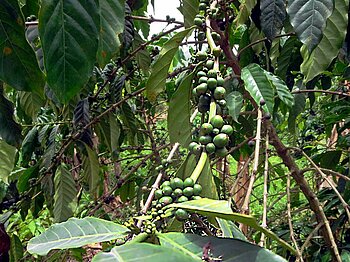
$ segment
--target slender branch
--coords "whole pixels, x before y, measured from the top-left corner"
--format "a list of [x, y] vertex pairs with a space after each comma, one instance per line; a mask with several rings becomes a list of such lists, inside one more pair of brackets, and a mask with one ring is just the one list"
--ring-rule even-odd
[[290, 92], [293, 94], [310, 93], [322, 93], [336, 95], [347, 97], [350, 97], [350, 94], [342, 92], [337, 91], [323, 90], [309, 89], [307, 90], [297, 90]]
[[[329, 169], [324, 168], [320, 168], [320, 167], [318, 168], [324, 172], [324, 173], [328, 173], [330, 175], [336, 176], [348, 181], [350, 181], [350, 178], [340, 173]], [[317, 169], [315, 168], [306, 168], [301, 170], [301, 173], [304, 173], [310, 171], [317, 171]]]
[[311, 240], [314, 235], [323, 225], [322, 223], [319, 223], [308, 236], [302, 246], [300, 250], [300, 253], [301, 257], [304, 250]]
[[205, 224], [200, 217], [196, 214], [191, 214], [191, 219], [200, 226], [203, 231], [209, 236], [215, 236]]
[[169, 19], [161, 19], [155, 18], [152, 16], [148, 17], [140, 16], [127, 15], [126, 18], [129, 19], [135, 20], [146, 21], [150, 23], [157, 22], [162, 22], [170, 24], [178, 24], [183, 26], [184, 24], [183, 22], [177, 21], [176, 20], [171, 18]]

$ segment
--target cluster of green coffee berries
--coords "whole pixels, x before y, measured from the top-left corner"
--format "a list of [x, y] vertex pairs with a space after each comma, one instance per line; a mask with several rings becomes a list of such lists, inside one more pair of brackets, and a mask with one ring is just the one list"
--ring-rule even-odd
[[[162, 208], [172, 203], [180, 203], [192, 200], [200, 199], [201, 197], [199, 196], [202, 191], [201, 185], [194, 183], [193, 179], [187, 177], [184, 181], [179, 178], [174, 178], [169, 181], [169, 180], [163, 182], [159, 189], [155, 191], [155, 198], [156, 200], [152, 203], [153, 207], [151, 211], [152, 218], [157, 219], [157, 217], [162, 218]], [[183, 221], [189, 218], [188, 212], [182, 209], [178, 209], [174, 212], [176, 220]], [[158, 214], [160, 210], [161, 214]]]

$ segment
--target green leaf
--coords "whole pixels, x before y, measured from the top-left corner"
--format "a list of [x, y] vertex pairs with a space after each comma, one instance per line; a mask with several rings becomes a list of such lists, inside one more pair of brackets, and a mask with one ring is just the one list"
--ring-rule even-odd
[[18, 93], [17, 91], [18, 100], [21, 107], [24, 111], [26, 115], [32, 118], [32, 120], [35, 120], [37, 116], [37, 112], [38, 113], [45, 102], [38, 94], [33, 92], [29, 92], [19, 91]]
[[0, 139], [0, 179], [7, 183], [9, 174], [10, 174], [13, 169], [15, 164], [16, 152], [16, 148], [8, 144], [3, 140]]
[[300, 113], [301, 113], [304, 111], [306, 102], [306, 98], [304, 94], [296, 94], [294, 97], [294, 105], [291, 109], [289, 113], [288, 122], [288, 127], [289, 131], [293, 134], [295, 133], [296, 125], [296, 119]]
[[266, 36], [270, 39], [273, 39], [281, 30], [283, 26], [283, 23], [286, 17], [286, 15], [285, 0], [273, 0], [275, 1], [267, 0], [261, 0], [260, 2], [261, 18], [260, 16], [261, 22], [261, 26], [262, 30]]
[[38, 139], [38, 128], [39, 127], [35, 126], [33, 128], [29, 130], [29, 131], [25, 137], [22, 144], [22, 161], [24, 166], [27, 166], [29, 162], [32, 158], [33, 153], [39, 144]]
[[280, 76], [285, 82], [286, 78], [286, 74], [289, 67], [294, 53], [298, 43], [299, 43], [297, 37], [293, 36], [287, 39], [282, 48], [280, 54], [277, 59], [277, 64], [276, 75]]
[[72, 217], [77, 206], [77, 190], [76, 185], [71, 172], [67, 168], [63, 163], [57, 169], [54, 178], [55, 191], [54, 198], [54, 207], [53, 211], [54, 217], [54, 223], [66, 221], [68, 218]]
[[99, 64], [102, 68], [114, 57], [119, 50], [120, 44], [119, 35], [123, 33], [124, 29], [124, 25], [125, 17], [124, 19], [125, 7], [125, 0], [99, 0], [99, 16], [100, 20], [99, 39], [99, 43], [97, 55], [97, 59]]
[[240, 6], [238, 15], [237, 16], [236, 20], [238, 24], [245, 24], [251, 14], [251, 13], [253, 9], [256, 5], [257, 4], [257, 0], [244, 0], [246, 1], [242, 1]]
[[274, 105], [274, 88], [269, 80], [268, 80], [264, 71], [259, 65], [255, 64], [251, 64], [242, 69], [241, 77], [245, 84], [247, 90], [259, 106], [261, 100], [264, 100], [266, 104], [263, 107], [266, 112], [272, 113]]
[[286, 85], [285, 82], [278, 77], [269, 72], [265, 71], [267, 78], [271, 81], [272, 85], [276, 88], [277, 94], [281, 101], [289, 107], [292, 107], [294, 104], [294, 97], [291, 93], [289, 89]]
[[234, 222], [229, 220], [227, 220], [220, 218], [216, 218], [222, 232], [222, 236], [224, 237], [231, 238], [239, 239], [244, 241], [248, 241], [244, 234], [241, 231], [238, 226], [236, 226]]
[[21, 144], [22, 140], [21, 127], [18, 123], [15, 122], [14, 117], [14, 108], [12, 103], [5, 97], [3, 88], [2, 87], [1, 82], [0, 84], [0, 135], [0, 139], [2, 138], [4, 140], [10, 145], [14, 146], [18, 148]]
[[183, 40], [192, 30], [192, 28], [188, 28], [178, 33], [166, 42], [161, 50], [158, 58], [156, 62], [152, 65], [151, 70], [151, 74], [147, 82], [146, 87], [146, 94], [150, 101], [154, 102], [158, 94], [162, 92], [165, 88], [166, 79], [168, 75], [168, 71], [174, 56]]
[[334, 3], [337, 1], [329, 0], [288, 0], [288, 6], [287, 11], [290, 18], [290, 21], [293, 27], [301, 42], [307, 46], [310, 53], [317, 45], [320, 41], [322, 37], [322, 33], [326, 25], [328, 17], [332, 14]]
[[233, 120], [237, 122], [243, 103], [243, 97], [240, 92], [236, 91], [233, 91], [226, 96], [227, 106], [229, 111], [229, 115], [232, 116]]
[[[206, 197], [214, 199], [218, 199], [219, 198], [216, 185], [214, 180], [214, 176], [212, 171], [211, 168], [209, 158], [207, 158], [205, 164], [201, 173], [199, 177], [197, 182], [202, 185], [203, 185], [203, 187], [201, 195]], [[189, 175], [190, 176], [191, 172]]]
[[192, 126], [190, 122], [191, 111], [191, 107], [190, 100], [192, 83], [193, 77], [193, 72], [184, 78], [181, 82], [178, 88], [173, 95], [170, 100], [168, 112], [168, 128], [170, 140], [171, 143], [179, 142], [182, 146], [187, 147], [191, 140]]
[[11, 242], [9, 254], [10, 258], [10, 261], [21, 261], [23, 257], [23, 247], [21, 241], [17, 235], [13, 234], [12, 234], [10, 238], [11, 239], [10, 244]]
[[209, 254], [210, 262], [220, 258], [224, 259], [221, 261], [239, 262], [244, 261], [255, 262], [281, 262], [286, 260], [268, 250], [241, 240], [222, 238], [208, 236], [210, 237], [205, 237], [193, 234], [171, 233], [159, 233], [157, 235], [160, 241], [161, 246], [169, 247], [181, 251], [187, 255], [192, 257], [195, 261], [203, 261], [202, 258], [204, 254], [204, 250], [210, 251]]
[[25, 37], [24, 22], [17, 0], [8, 0], [6, 1], [0, 1], [0, 50], [0, 79], [2, 80], [17, 90], [34, 91], [41, 94], [44, 86], [44, 76], [39, 68], [35, 54]]
[[181, 9], [181, 13], [183, 14], [184, 18], [184, 22], [185, 28], [188, 28], [192, 26], [196, 15], [197, 15], [199, 11], [198, 6], [199, 8], [199, 1], [197, 0], [183, 0], [183, 5]]
[[31, 180], [29, 179], [36, 178], [39, 174], [39, 169], [38, 165], [36, 165], [26, 169], [19, 177], [18, 179], [17, 186], [19, 192], [22, 193], [28, 190], [29, 190], [30, 186], [31, 186], [29, 182]]
[[99, 24], [99, 9], [94, 0], [87, 0], [83, 1], [73, 0], [49, 0], [42, 2], [39, 17], [39, 30], [44, 56], [44, 63], [47, 74], [47, 81], [50, 87], [54, 92], [59, 100], [66, 103], [77, 94], [87, 82], [92, 73], [98, 48]]
[[[146, 73], [148, 73], [151, 63], [151, 58], [148, 50], [146, 49], [148, 48], [145, 48], [140, 50], [136, 53], [135, 57], [139, 67]], [[141, 45], [145, 43], [139, 34], [136, 33], [134, 37], [133, 45], [133, 49], [139, 48], [140, 46]]]
[[179, 251], [177, 249], [164, 247], [147, 243], [135, 243], [133, 244], [126, 244], [121, 246], [115, 247], [109, 253], [103, 252], [99, 253], [93, 258], [92, 262], [126, 262], [130, 261], [151, 262], [162, 262], [166, 260], [168, 262], [185, 262], [202, 261], [199, 259], [195, 260]]
[[98, 157], [97, 153], [93, 150], [86, 144], [84, 144], [87, 152], [87, 155], [85, 155], [84, 154], [82, 163], [84, 171], [84, 175], [85, 179], [88, 183], [90, 192], [91, 194], [95, 195], [96, 191], [97, 188], [100, 183], [101, 179], [99, 173], [100, 169]]
[[129, 230], [124, 226], [108, 221], [92, 217], [87, 217], [83, 219], [71, 218], [66, 222], [55, 224], [38, 236], [31, 239], [28, 244], [27, 249], [29, 253], [44, 256], [51, 250], [56, 249], [64, 249], [81, 247], [88, 244], [113, 240], [118, 238], [125, 237]]
[[119, 145], [119, 140], [121, 129], [120, 131], [120, 126], [117, 120], [116, 116], [113, 115], [115, 114], [109, 113], [107, 116], [102, 119], [101, 120], [98, 124], [98, 129], [99, 137], [108, 148], [112, 154], [115, 153]]
[[339, 50], [342, 46], [346, 35], [348, 22], [348, 17], [347, 12], [344, 12], [344, 10], [348, 10], [349, 4], [349, 0], [336, 0], [335, 3], [334, 10], [331, 16], [328, 18], [326, 27], [323, 33], [322, 39], [318, 45], [313, 51], [310, 56], [305, 47], [302, 53], [304, 60], [301, 66], [301, 72], [304, 74], [306, 82], [311, 80], [318, 75], [327, 69], [335, 57], [337, 57]]
[[213, 217], [217, 217], [241, 223], [249, 226], [264, 234], [272, 239], [277, 241], [281, 245], [285, 248], [289, 250], [293, 253], [295, 253], [295, 249], [286, 242], [278, 237], [272, 232], [264, 228], [259, 225], [254, 217], [247, 215], [236, 213], [234, 213], [231, 209], [228, 201], [216, 200], [205, 198], [197, 200], [193, 200], [182, 203], [178, 203], [169, 205], [168, 207], [172, 207], [185, 209], [194, 212], [201, 214], [205, 216]]

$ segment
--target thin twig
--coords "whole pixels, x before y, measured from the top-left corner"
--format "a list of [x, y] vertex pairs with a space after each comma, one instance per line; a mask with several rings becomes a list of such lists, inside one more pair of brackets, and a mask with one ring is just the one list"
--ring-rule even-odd
[[302, 246], [300, 250], [300, 253], [301, 257], [304, 250], [311, 240], [314, 235], [323, 225], [323, 223], [319, 223], [308, 236]]
[[171, 18], [169, 19], [163, 19], [155, 18], [152, 16], [149, 17], [139, 16], [128, 15], [125, 17], [134, 20], [147, 21], [149, 23], [157, 22], [161, 22], [171, 24], [178, 24], [183, 26], [184, 24], [183, 22], [177, 21], [176, 20]]
[[342, 92], [326, 90], [319, 90], [313, 89], [310, 89], [306, 90], [297, 90], [290, 92], [293, 94], [310, 93], [322, 93], [336, 95], [347, 97], [350, 97], [350, 94]]
[[[329, 169], [323, 168], [318, 167], [325, 173], [328, 173], [330, 175], [339, 177], [345, 180], [350, 181], [350, 178], [340, 173]], [[301, 172], [304, 173], [310, 171], [317, 171], [317, 169], [315, 168], [304, 168], [306, 169], [302, 169]]]

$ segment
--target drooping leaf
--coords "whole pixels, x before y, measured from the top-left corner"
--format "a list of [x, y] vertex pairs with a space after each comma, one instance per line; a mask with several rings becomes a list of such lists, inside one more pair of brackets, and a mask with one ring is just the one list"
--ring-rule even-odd
[[168, 127], [169, 135], [171, 143], [179, 142], [182, 146], [187, 147], [191, 140], [191, 136], [192, 126], [190, 122], [191, 111], [191, 107], [190, 100], [192, 83], [193, 77], [193, 72], [184, 78], [181, 82], [178, 88], [173, 95], [170, 100], [168, 112]]
[[57, 169], [55, 174], [54, 181], [55, 186], [54, 203], [54, 207], [53, 211], [54, 217], [54, 223], [66, 221], [68, 218], [72, 217], [77, 206], [77, 190], [74, 179], [73, 180], [72, 174], [63, 163]]
[[237, 120], [243, 104], [243, 97], [241, 93], [237, 91], [233, 91], [226, 96], [227, 105], [229, 112], [230, 116], [232, 116], [233, 120], [237, 122]]
[[178, 250], [187, 255], [192, 257], [194, 261], [201, 260], [204, 255], [206, 248], [209, 254], [207, 255], [211, 261], [215, 261], [215, 259], [222, 259], [222, 261], [238, 262], [242, 261], [257, 262], [268, 261], [285, 262], [286, 260], [268, 250], [241, 240], [226, 238], [221, 238], [209, 236], [210, 237], [205, 237], [193, 234], [188, 234], [176, 233], [170, 232], [172, 233], [161, 233], [157, 234], [160, 241], [161, 246], [169, 247]]
[[259, 65], [255, 64], [251, 64], [242, 69], [241, 77], [245, 84], [245, 88], [250, 94], [259, 106], [261, 100], [264, 100], [266, 104], [263, 107], [266, 112], [272, 113], [274, 104], [274, 88], [269, 80], [268, 80], [264, 71]]
[[[149, 53], [147, 49], [145, 48], [136, 53], [135, 57], [139, 67], [144, 71], [142, 72], [148, 73], [149, 68], [151, 64], [151, 58]], [[135, 49], [141, 47], [139, 46], [145, 43], [139, 34], [135, 34], [135, 38], [133, 42], [133, 47], [134, 51]]]
[[[214, 179], [214, 176], [212, 171], [211, 168], [209, 158], [207, 158], [205, 164], [201, 173], [198, 179], [198, 183], [202, 185], [204, 185], [202, 191], [201, 195], [212, 199], [219, 199], [218, 192]], [[191, 174], [190, 172], [189, 177]]]
[[57, 137], [57, 135], [59, 132], [59, 125], [55, 125], [52, 129], [48, 138], [47, 142], [47, 146], [44, 153], [42, 165], [43, 166], [47, 168], [51, 165], [53, 158], [55, 155], [58, 145], [58, 141], [56, 141]]
[[289, 250], [293, 253], [295, 253], [295, 249], [286, 242], [278, 237], [272, 232], [260, 226], [254, 217], [247, 215], [236, 213], [232, 211], [228, 201], [216, 200], [205, 198], [197, 200], [193, 200], [181, 203], [172, 204], [168, 206], [170, 207], [181, 208], [207, 216], [212, 217], [217, 217], [241, 223], [249, 226], [263, 233], [267, 236], [276, 241], [285, 248]]
[[348, 14], [343, 10], [348, 10], [349, 4], [349, 0], [338, 0], [334, 1], [335, 5], [332, 15], [328, 18], [326, 26], [323, 33], [322, 39], [320, 42], [310, 55], [305, 48], [302, 53], [304, 60], [301, 66], [301, 72], [304, 74], [306, 82], [308, 82], [321, 73], [326, 70], [333, 60], [338, 54], [340, 49], [342, 46], [346, 36], [348, 21]]
[[197, 0], [184, 0], [183, 3], [181, 10], [182, 15], [183, 13], [184, 18], [184, 22], [185, 28], [188, 28], [192, 26], [195, 17], [198, 13], [199, 11], [198, 7], [199, 5], [199, 1]]
[[288, 127], [289, 131], [293, 134], [295, 133], [296, 125], [296, 119], [300, 113], [301, 113], [304, 111], [306, 102], [306, 98], [304, 94], [296, 94], [294, 97], [294, 106], [291, 108], [288, 119]]
[[19, 147], [22, 141], [21, 127], [14, 119], [14, 108], [12, 103], [5, 97], [1, 82], [0, 85], [0, 137], [10, 145], [17, 147]]
[[44, 100], [36, 93], [32, 92], [28, 92], [21, 91], [17, 92], [18, 100], [21, 107], [27, 116], [31, 117], [34, 121], [35, 120], [40, 109], [44, 104]]
[[125, 0], [99, 0], [99, 14], [100, 20], [99, 41], [99, 45], [97, 55], [97, 59], [100, 66], [104, 67], [110, 60], [119, 50], [120, 44], [119, 35], [123, 33], [124, 29], [124, 25], [125, 17], [124, 19], [125, 7]]
[[121, 108], [121, 117], [123, 124], [128, 130], [127, 134], [130, 144], [134, 145], [138, 144], [137, 133], [138, 128], [137, 125], [137, 119], [135, 116], [134, 112], [131, 107], [127, 102], [125, 102], [121, 105], [120, 110]]
[[38, 138], [38, 127], [34, 126], [27, 134], [24, 139], [22, 145], [22, 160], [24, 165], [26, 166], [32, 158], [32, 155], [35, 150], [35, 148], [39, 145]]
[[110, 112], [107, 116], [102, 119], [101, 120], [98, 124], [98, 129], [99, 137], [108, 148], [112, 154], [115, 153], [119, 145], [119, 139], [121, 130], [120, 129], [120, 125], [118, 122], [116, 117], [111, 113]]
[[290, 21], [300, 41], [306, 45], [310, 53], [317, 45], [321, 40], [324, 28], [325, 28], [328, 17], [332, 14], [335, 1], [331, 0], [288, 0], [288, 6], [287, 11], [290, 18]]
[[39, 17], [39, 30], [44, 56], [44, 62], [47, 75], [47, 82], [60, 101], [66, 103], [78, 93], [87, 82], [92, 73], [98, 48], [99, 24], [99, 9], [95, 0], [86, 0], [82, 1], [74, 0], [50, 0], [42, 2]]
[[[79, 101], [74, 110], [73, 121], [74, 127], [78, 130], [86, 126], [90, 121], [90, 113], [88, 97]], [[79, 139], [91, 147], [93, 146], [92, 135], [92, 133], [91, 128], [86, 128], [88, 129], [83, 130], [80, 136], [79, 135]]]
[[10, 257], [10, 261], [20, 261], [23, 257], [23, 247], [21, 241], [17, 235], [13, 234], [10, 237], [11, 241], [11, 245], [9, 253]]
[[47, 230], [38, 236], [31, 239], [28, 244], [27, 249], [30, 254], [46, 255], [50, 250], [57, 249], [64, 249], [80, 247], [92, 243], [108, 241], [123, 237], [129, 232], [128, 228], [112, 222], [92, 217], [87, 217], [82, 219], [72, 218], [65, 222], [53, 225]]
[[260, 1], [261, 19], [261, 24], [262, 30], [264, 33], [269, 39], [273, 39], [281, 30], [283, 26], [283, 23], [286, 17], [286, 13], [285, 0], [262, 0]]
[[30, 180], [36, 178], [39, 174], [39, 169], [38, 165], [36, 165], [26, 169], [19, 177], [18, 179], [17, 186], [19, 192], [22, 193], [26, 191], [30, 188]]
[[82, 163], [84, 171], [84, 176], [86, 181], [88, 182], [90, 193], [94, 195], [96, 194], [96, 190], [99, 184], [101, 179], [99, 175], [100, 170], [98, 156], [96, 152], [87, 145], [85, 143], [85, 148], [87, 152], [87, 155], [84, 155], [82, 159]]
[[24, 22], [17, 0], [0, 1], [0, 40], [0, 79], [14, 88], [18, 90], [31, 91], [35, 91], [40, 94], [42, 93], [44, 85], [44, 77], [38, 66], [36, 58], [32, 48], [28, 43], [25, 37]]
[[272, 73], [265, 71], [267, 78], [271, 81], [272, 85], [276, 88], [277, 94], [281, 101], [289, 107], [292, 107], [294, 103], [294, 98], [293, 96], [286, 85], [285, 82], [275, 75], [272, 74]]
[[[123, 46], [125, 50], [128, 50], [130, 47], [134, 39], [135, 29], [134, 31], [134, 26], [132, 22], [129, 18], [126, 18], [124, 24], [124, 29], [122, 37], [123, 41]], [[131, 10], [128, 4], [129, 3], [125, 3], [125, 15], [131, 15]]]
[[180, 45], [182, 41], [192, 30], [192, 28], [188, 28], [178, 33], [166, 42], [161, 50], [158, 58], [156, 62], [152, 65], [151, 70], [151, 74], [147, 81], [146, 88], [146, 94], [149, 100], [154, 102], [158, 94], [165, 90], [165, 84], [168, 73], [168, 71], [174, 56]]
[[203, 261], [199, 258], [195, 260], [192, 258], [174, 248], [170, 248], [147, 243], [135, 243], [133, 244], [128, 244], [116, 247], [114, 247], [109, 253], [103, 252], [99, 253], [93, 258], [92, 262], [125, 262], [129, 261], [150, 262], [159, 262], [163, 261], [176, 262], [188, 262]]
[[285, 81], [286, 79], [286, 75], [289, 65], [290, 67], [290, 62], [293, 56], [293, 53], [298, 43], [298, 41], [297, 37], [293, 36], [287, 39], [282, 48], [279, 56], [277, 59], [277, 66], [276, 73], [279, 77]]
[[227, 220], [220, 218], [216, 218], [216, 220], [218, 223], [222, 232], [222, 236], [224, 237], [231, 238], [239, 239], [245, 241], [247, 241], [247, 239], [244, 234], [243, 234], [239, 228], [233, 221]]
[[13, 169], [15, 164], [16, 148], [8, 144], [3, 140], [0, 139], [0, 179], [7, 183], [9, 174], [10, 174]]

